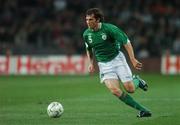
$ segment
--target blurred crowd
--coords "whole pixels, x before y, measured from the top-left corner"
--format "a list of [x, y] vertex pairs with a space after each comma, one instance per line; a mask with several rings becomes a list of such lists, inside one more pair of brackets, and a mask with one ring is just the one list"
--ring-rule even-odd
[[155, 57], [160, 57], [164, 52], [168, 51], [175, 54], [180, 54], [180, 1], [178, 0], [104, 0], [31, 0], [0, 0], [0, 54], [10, 54], [14, 55], [21, 54], [36, 54], [40, 55], [47, 54], [65, 54], [69, 55], [74, 54], [85, 54], [85, 49], [82, 34], [86, 27], [85, 20], [85, 13], [88, 8], [95, 7], [101, 8], [103, 10], [105, 17], [105, 22], [113, 23], [122, 29], [129, 37], [134, 47], [136, 55], [140, 58]]

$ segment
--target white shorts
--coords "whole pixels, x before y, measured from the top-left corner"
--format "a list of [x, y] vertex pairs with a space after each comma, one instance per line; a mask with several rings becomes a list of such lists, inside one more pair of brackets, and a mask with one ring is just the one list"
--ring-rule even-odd
[[133, 80], [132, 75], [131, 69], [129, 67], [129, 65], [128, 65], [124, 55], [122, 52], [118, 52], [120, 53], [112, 60], [108, 62], [98, 62], [99, 69], [100, 79], [102, 84], [105, 81], [103, 80], [110, 79], [117, 79], [121, 80], [122, 83], [126, 82], [131, 81]]

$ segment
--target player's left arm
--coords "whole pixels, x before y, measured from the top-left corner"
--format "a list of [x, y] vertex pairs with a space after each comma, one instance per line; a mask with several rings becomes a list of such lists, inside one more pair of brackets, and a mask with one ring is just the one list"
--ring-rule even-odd
[[109, 25], [110, 29], [109, 27], [109, 32], [112, 37], [117, 40], [120, 45], [124, 45], [125, 48], [128, 53], [130, 59], [132, 64], [133, 64], [134, 68], [138, 70], [141, 70], [142, 66], [142, 63], [141, 63], [136, 59], [134, 55], [134, 51], [129, 39], [128, 38], [126, 34], [124, 32], [114, 25]]
[[126, 44], [124, 44], [124, 46], [128, 54], [132, 64], [133, 64], [134, 68], [138, 70], [141, 70], [142, 68], [142, 63], [138, 61], [135, 57], [133, 48], [130, 41], [128, 40]]

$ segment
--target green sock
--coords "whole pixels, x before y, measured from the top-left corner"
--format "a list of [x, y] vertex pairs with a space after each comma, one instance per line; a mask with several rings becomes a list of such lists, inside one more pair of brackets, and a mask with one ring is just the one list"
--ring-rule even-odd
[[136, 90], [139, 86], [139, 79], [135, 78], [133, 78], [133, 82]]
[[122, 102], [123, 100], [123, 102], [131, 107], [141, 111], [148, 111], [148, 110], [137, 102], [129, 95], [123, 92], [121, 96], [119, 98]]

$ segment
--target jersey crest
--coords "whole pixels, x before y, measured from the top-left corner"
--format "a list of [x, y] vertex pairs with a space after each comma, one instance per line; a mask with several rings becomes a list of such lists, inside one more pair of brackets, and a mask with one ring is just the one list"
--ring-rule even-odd
[[100, 34], [102, 35], [102, 39], [105, 40], [107, 39], [107, 35], [104, 33]]

